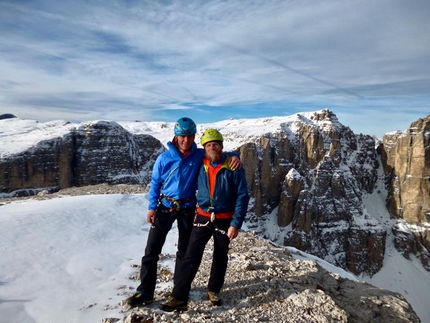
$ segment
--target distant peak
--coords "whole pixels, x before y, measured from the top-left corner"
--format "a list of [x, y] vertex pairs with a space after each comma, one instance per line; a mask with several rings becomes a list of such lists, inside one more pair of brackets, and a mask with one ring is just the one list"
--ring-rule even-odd
[[6, 119], [17, 118], [15, 115], [7, 113], [8, 114], [4, 114], [0, 115], [0, 120]]
[[322, 109], [324, 110], [314, 112], [313, 116], [310, 118], [313, 120], [320, 121], [329, 120], [333, 122], [338, 122], [338, 119], [334, 112], [328, 109]]

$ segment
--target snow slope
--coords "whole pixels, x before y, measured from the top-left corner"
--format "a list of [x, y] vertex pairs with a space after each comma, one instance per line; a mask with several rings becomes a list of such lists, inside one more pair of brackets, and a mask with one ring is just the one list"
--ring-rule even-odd
[[[0, 223], [1, 232], [0, 239], [1, 262], [0, 267], [0, 312], [1, 322], [10, 323], [27, 323], [70, 322], [83, 323], [98, 322], [105, 317], [119, 317], [118, 303], [123, 299], [121, 286], [129, 286], [134, 284], [128, 279], [135, 271], [131, 264], [139, 264], [146, 242], [149, 226], [145, 219], [148, 201], [145, 194], [140, 195], [93, 195], [72, 197], [68, 196], [41, 201], [31, 200], [18, 201], [1, 206]], [[177, 231], [175, 226], [168, 236], [163, 252], [174, 255], [176, 251]], [[346, 278], [355, 279], [352, 275], [319, 259], [320, 264]], [[300, 252], [297, 258], [315, 260], [315, 257]], [[163, 287], [170, 289], [170, 284]]]
[[[0, 249], [1, 253], [0, 272], [0, 312], [1, 322], [10, 323], [33, 322], [37, 323], [58, 322], [97, 322], [106, 317], [118, 317], [119, 310], [116, 306], [123, 298], [120, 287], [134, 285], [128, 278], [136, 271], [131, 264], [139, 264], [145, 245], [149, 226], [145, 221], [147, 205], [146, 193], [141, 195], [94, 195], [58, 198], [40, 201], [30, 200], [17, 201], [0, 207]], [[376, 286], [401, 293], [411, 304], [423, 322], [430, 322], [430, 312], [427, 295], [430, 288], [430, 276], [415, 259], [411, 261], [406, 260], [391, 246], [388, 250], [382, 271], [366, 281]], [[352, 275], [316, 257], [300, 252], [295, 258], [315, 260], [327, 269], [349, 279], [358, 279]], [[175, 226], [168, 236], [163, 252], [174, 255], [176, 250], [177, 231]], [[297, 249], [286, 247], [295, 253]]]

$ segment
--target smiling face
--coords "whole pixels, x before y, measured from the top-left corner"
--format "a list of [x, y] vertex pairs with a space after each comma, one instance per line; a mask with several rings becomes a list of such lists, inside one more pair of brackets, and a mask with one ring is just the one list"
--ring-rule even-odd
[[178, 150], [182, 153], [186, 152], [190, 150], [195, 139], [195, 135], [193, 134], [194, 135], [180, 136], [176, 136], [177, 140], [177, 144]]
[[213, 141], [211, 142], [206, 143], [204, 147], [205, 153], [206, 158], [211, 162], [216, 162], [221, 159], [222, 155], [222, 147], [219, 142]]

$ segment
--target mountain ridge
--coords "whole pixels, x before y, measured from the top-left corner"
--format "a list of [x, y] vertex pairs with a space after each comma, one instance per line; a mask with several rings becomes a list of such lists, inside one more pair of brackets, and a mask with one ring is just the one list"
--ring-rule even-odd
[[[371, 276], [381, 269], [384, 256], [387, 232], [367, 210], [363, 202], [363, 193], [372, 194], [375, 189], [386, 196], [388, 208], [392, 215], [402, 221], [404, 216], [395, 213], [401, 203], [412, 203], [405, 199], [406, 193], [396, 195], [399, 175], [394, 171], [405, 166], [396, 166], [391, 162], [398, 143], [412, 133], [416, 138], [421, 130], [427, 134], [428, 117], [414, 122], [413, 131], [388, 134], [382, 143], [377, 143], [371, 135], [354, 134], [350, 128], [341, 124], [333, 111], [326, 109], [314, 112], [300, 113], [291, 116], [251, 119], [228, 120], [207, 124], [198, 125], [198, 134], [210, 127], [215, 127], [223, 133], [225, 150], [237, 150], [244, 161], [249, 190], [253, 201], [249, 214], [250, 220], [258, 223], [262, 217], [276, 210], [276, 221], [279, 228], [290, 227], [289, 231], [279, 243], [293, 246], [301, 250], [314, 254], [356, 274], [366, 273]], [[40, 190], [54, 191], [67, 187], [100, 184], [139, 183], [145, 186], [149, 183], [149, 175], [156, 156], [166, 149], [166, 142], [172, 138], [174, 123], [93, 121], [71, 124], [63, 119], [43, 124], [16, 118], [1, 120], [4, 130], [0, 135], [1, 158], [0, 167], [5, 176], [0, 182], [0, 191], [3, 197], [13, 194], [31, 194]], [[430, 242], [427, 237], [427, 221], [418, 215], [407, 218], [410, 224], [419, 225], [420, 229], [405, 233], [397, 223], [393, 228], [396, 233], [396, 245], [405, 252], [406, 257], [411, 253], [416, 254], [421, 260], [425, 268], [429, 268], [429, 254]], [[427, 201], [424, 195], [421, 199], [425, 209]], [[417, 171], [428, 172], [428, 167]], [[428, 141], [422, 140], [422, 145], [428, 145]]]

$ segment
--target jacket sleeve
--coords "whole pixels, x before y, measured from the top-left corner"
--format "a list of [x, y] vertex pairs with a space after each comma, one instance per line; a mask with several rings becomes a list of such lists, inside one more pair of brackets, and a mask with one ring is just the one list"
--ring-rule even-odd
[[161, 188], [163, 181], [161, 176], [162, 172], [161, 173], [162, 161], [162, 154], [157, 157], [157, 158], [152, 171], [152, 175], [151, 179], [150, 188], [148, 194], [148, 198], [149, 202], [148, 207], [149, 210], [157, 210]]
[[237, 156], [239, 159], [240, 161], [240, 154], [236, 152], [232, 151], [234, 152], [227, 152], [225, 153], [231, 157], [232, 156]]
[[247, 212], [248, 204], [250, 198], [249, 197], [246, 178], [245, 177], [245, 172], [243, 167], [233, 172], [236, 186], [237, 190], [237, 198], [235, 208], [235, 212], [232, 219], [230, 225], [238, 229], [241, 228]]

